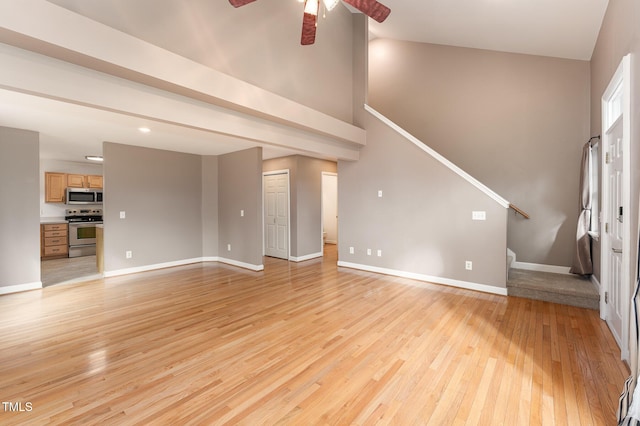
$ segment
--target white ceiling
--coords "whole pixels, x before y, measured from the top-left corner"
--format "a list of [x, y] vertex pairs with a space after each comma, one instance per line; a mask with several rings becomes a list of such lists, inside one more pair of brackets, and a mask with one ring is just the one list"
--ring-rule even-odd
[[381, 24], [370, 20], [370, 31], [377, 37], [500, 51], [583, 60], [590, 60], [609, 0], [382, 0], [392, 11], [386, 21]]
[[[370, 30], [374, 36], [404, 40], [575, 59], [589, 60], [609, 0], [382, 0], [393, 12], [382, 25], [370, 20]], [[37, 130], [41, 133], [41, 157], [84, 161], [84, 155], [101, 154], [102, 140], [142, 146], [152, 146], [172, 150], [215, 155], [257, 145], [252, 142], [229, 137], [228, 140], [203, 131], [154, 122], [152, 134], [143, 134], [133, 130], [145, 124], [135, 118], [76, 105], [66, 104], [25, 94], [0, 90], [0, 126]], [[268, 148], [264, 152], [266, 158], [288, 155], [293, 152]], [[180, 146], [175, 146], [175, 140], [180, 140]]]

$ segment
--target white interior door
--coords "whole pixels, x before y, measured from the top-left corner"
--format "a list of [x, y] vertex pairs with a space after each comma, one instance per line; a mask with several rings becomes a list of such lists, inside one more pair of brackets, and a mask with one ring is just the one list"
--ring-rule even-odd
[[607, 285], [608, 289], [605, 295], [605, 318], [619, 345], [622, 345], [623, 327], [623, 311], [624, 305], [628, 300], [623, 301], [623, 255], [624, 233], [623, 180], [624, 155], [623, 142], [623, 117], [620, 117], [606, 133], [606, 138], [608, 147], [606, 156], [608, 164], [607, 180], [609, 199], [607, 207], [607, 221], [605, 225], [605, 236], [608, 240], [608, 249], [606, 253], [608, 257]]
[[603, 159], [602, 205], [603, 223], [601, 238], [601, 282], [600, 307], [601, 317], [605, 319], [621, 350], [621, 358], [629, 361], [629, 308], [634, 280], [631, 279], [631, 229], [628, 215], [630, 203], [630, 158], [629, 154], [630, 142], [630, 59], [628, 54], [623, 59], [602, 98], [602, 133]]
[[331, 244], [337, 244], [338, 234], [338, 205], [337, 182], [337, 175], [334, 173], [322, 172], [322, 212], [323, 234], [326, 237], [325, 242]]
[[264, 231], [265, 255], [285, 259], [289, 259], [289, 176], [287, 172], [282, 173], [263, 175], [264, 201]]

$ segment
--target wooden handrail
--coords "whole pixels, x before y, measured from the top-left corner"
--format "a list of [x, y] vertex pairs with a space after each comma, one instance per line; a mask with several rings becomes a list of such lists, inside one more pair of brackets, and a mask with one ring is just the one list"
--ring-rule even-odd
[[530, 218], [529, 214], [528, 214], [518, 207], [513, 204], [509, 203], [509, 208], [513, 209], [515, 212], [516, 213], [521, 215], [526, 219], [530, 219]]

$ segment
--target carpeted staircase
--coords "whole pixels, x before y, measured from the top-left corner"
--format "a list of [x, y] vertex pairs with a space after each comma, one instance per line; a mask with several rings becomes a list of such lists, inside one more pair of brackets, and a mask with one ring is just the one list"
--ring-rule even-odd
[[599, 291], [589, 278], [579, 276], [517, 269], [510, 269], [508, 274], [507, 287], [508, 295], [533, 299], [574, 306], [597, 310], [599, 309]]

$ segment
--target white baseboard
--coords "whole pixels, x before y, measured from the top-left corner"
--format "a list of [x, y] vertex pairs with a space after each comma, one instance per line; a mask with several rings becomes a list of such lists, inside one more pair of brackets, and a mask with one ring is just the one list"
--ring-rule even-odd
[[514, 261], [511, 267], [515, 269], [530, 270], [530, 271], [547, 272], [561, 274], [570, 275], [570, 267], [559, 266], [553, 265], [540, 264], [530, 263], [524, 262]]
[[317, 252], [319, 253], [314, 253], [298, 257], [290, 256], [289, 259], [290, 261], [299, 262], [300, 262], [317, 258], [324, 256], [322, 252]]
[[28, 283], [24, 284], [0, 287], [0, 295], [20, 292], [38, 289], [42, 289], [43, 287], [42, 282], [38, 281], [39, 282]]
[[187, 259], [176, 261], [167, 262], [136, 267], [120, 269], [119, 270], [107, 271], [104, 272], [104, 277], [112, 277], [131, 274], [135, 273], [144, 272], [178, 266], [202, 262], [202, 258], [193, 258], [191, 259]]
[[[110, 271], [105, 271], [103, 277], [113, 277], [173, 267], [203, 262], [218, 262], [228, 264], [250, 270], [255, 271], [260, 271], [264, 270], [264, 265], [254, 265], [229, 259], [216, 257], [202, 257], [162, 263], [141, 266]], [[0, 295], [44, 288], [41, 281], [37, 282], [10, 286], [0, 287]], [[90, 278], [94, 279], [95, 277]]]
[[219, 257], [217, 261], [223, 263], [231, 265], [258, 272], [259, 271], [263, 271], [264, 269], [264, 265], [260, 264], [261, 265], [255, 265], [230, 259]]
[[104, 277], [111, 277], [155, 270], [178, 266], [204, 262], [219, 262], [255, 271], [260, 271], [264, 270], [264, 265], [254, 265], [229, 259], [218, 257], [202, 257], [200, 258], [195, 258], [182, 260], [142, 266], [111, 271], [105, 271]]
[[411, 279], [437, 284], [441, 284], [465, 289], [479, 291], [498, 295], [507, 296], [507, 289], [488, 285], [458, 280], [451, 279], [420, 274], [372, 266], [341, 261], [338, 261], [338, 266], [371, 272]]

